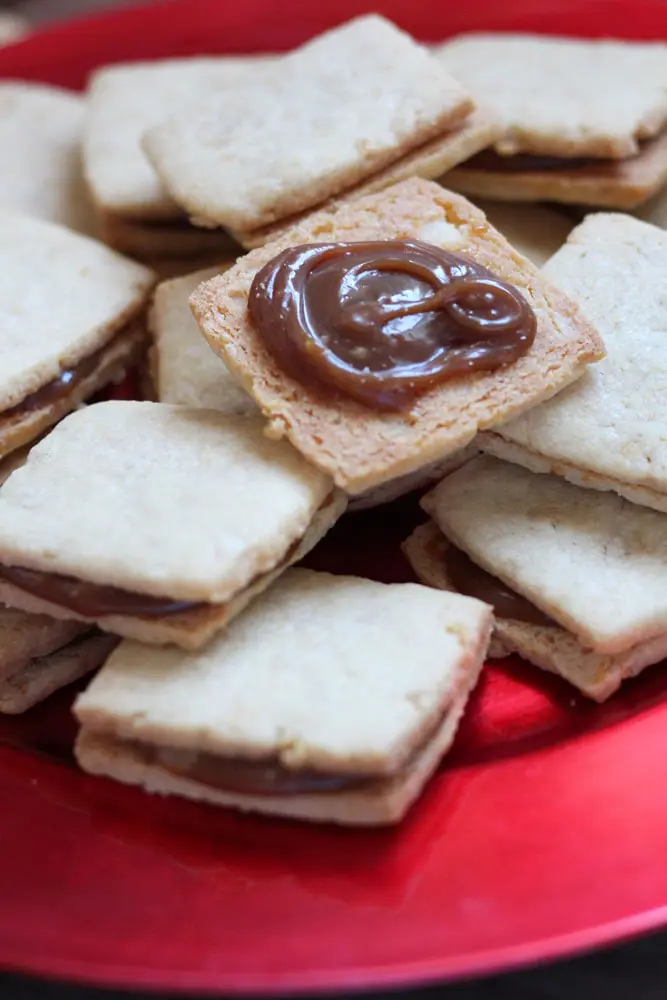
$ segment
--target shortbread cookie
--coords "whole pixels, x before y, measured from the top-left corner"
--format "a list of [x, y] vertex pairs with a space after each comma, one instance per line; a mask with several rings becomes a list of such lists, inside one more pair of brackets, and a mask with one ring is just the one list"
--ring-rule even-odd
[[175, 201], [197, 222], [246, 233], [310, 208], [364, 180], [459, 125], [475, 106], [465, 91], [427, 50], [377, 14], [356, 19], [325, 33], [284, 58], [264, 75], [240, 81], [232, 93], [219, 94], [147, 131], [143, 147]]
[[581, 489], [555, 477], [533, 474], [517, 466], [486, 456], [472, 461], [447, 478], [421, 501], [424, 508], [456, 547], [462, 550], [477, 564], [577, 638], [584, 647], [599, 653], [616, 654], [667, 634], [667, 516], [633, 504], [616, 495]]
[[[542, 267], [546, 262], [564, 243], [573, 227], [573, 223], [558, 212], [539, 205], [507, 205], [499, 202], [475, 200], [475, 205], [483, 211], [491, 225], [498, 230], [513, 247], [530, 260], [538, 267]], [[449, 179], [444, 177], [443, 183]]]
[[139, 318], [155, 280], [153, 272], [114, 253], [98, 243], [53, 224], [13, 214], [0, 214], [0, 458], [33, 440], [54, 423], [111, 380], [121, 376], [126, 367], [138, 357], [145, 337], [144, 323]]
[[[263, 598], [199, 654], [146, 648], [124, 641], [86, 692], [77, 699], [75, 712], [83, 727], [75, 749], [82, 768], [163, 794], [177, 794], [243, 810], [354, 825], [397, 823], [412, 805], [452, 741], [469, 694], [476, 683], [485, 654], [492, 621], [490, 608], [480, 602], [414, 585], [390, 585], [291, 569]], [[373, 703], [372, 716], [360, 707]]]
[[84, 162], [87, 179], [96, 204], [104, 213], [129, 220], [172, 221], [183, 213], [170, 197], [142, 150], [141, 139], [144, 132], [178, 109], [200, 101], [212, 92], [223, 92], [236, 87], [244, 76], [257, 74], [268, 60], [257, 57], [201, 58], [200, 57], [119, 64], [100, 69], [93, 75], [89, 89], [89, 107], [84, 142]]
[[[569, 632], [555, 624], [543, 625], [496, 616], [494, 622], [494, 633], [489, 648], [489, 658], [494, 659], [516, 654], [542, 669], [560, 676], [593, 700], [603, 702], [615, 693], [624, 681], [667, 656], [667, 635], [662, 635], [617, 654], [602, 654], [587, 649]], [[403, 545], [403, 549], [419, 580], [426, 585], [456, 593], [456, 589], [448, 575], [446, 561], [450, 544], [435, 523], [429, 522], [416, 529]]]
[[[599, 338], [570, 301], [541, 278], [534, 265], [521, 256], [489, 225], [483, 213], [461, 197], [425, 180], [413, 179], [339, 209], [336, 214], [316, 213], [280, 240], [248, 254], [224, 274], [202, 285], [191, 297], [193, 311], [207, 339], [245, 386], [269, 421], [267, 431], [275, 439], [286, 435], [308, 460], [331, 475], [338, 486], [354, 495], [441, 461], [470, 443], [478, 430], [499, 423], [549, 397], [582, 374], [585, 366], [603, 356]], [[309, 386], [285, 374], [250, 321], [247, 305], [250, 287], [257, 271], [288, 246], [311, 243], [416, 239], [468, 256], [520, 290], [527, 298], [537, 317], [537, 334], [531, 350], [507, 368], [457, 377], [417, 396], [409, 411], [392, 412], [373, 409], [338, 393]]]
[[667, 131], [645, 143], [637, 154], [622, 160], [589, 160], [579, 163], [575, 161], [551, 162], [545, 170], [535, 165], [528, 170], [507, 168], [500, 157], [490, 157], [485, 154], [455, 168], [445, 176], [444, 184], [469, 196], [514, 202], [546, 201], [629, 210], [643, 204], [667, 183]]
[[0, 713], [14, 714], [24, 712], [56, 691], [100, 666], [118, 642], [117, 637], [104, 635], [94, 629], [76, 622], [51, 619], [41, 615], [34, 615], [0, 606]]
[[152, 336], [151, 359], [152, 378], [156, 399], [162, 402], [215, 409], [225, 413], [238, 414], [258, 413], [256, 406], [235, 377], [230, 374], [223, 361], [213, 351], [201, 333], [192, 315], [189, 305], [189, 296], [201, 283], [219, 274], [225, 268], [212, 268], [162, 283], [156, 290], [149, 318], [149, 328]]
[[[345, 191], [317, 207], [318, 211], [334, 212], [349, 202], [415, 176], [427, 179], [436, 179], [490, 144], [499, 132], [496, 121], [487, 113], [478, 109], [443, 137], [432, 140], [401, 158], [386, 168], [377, 172], [368, 179]], [[251, 232], [234, 234], [239, 243], [246, 248], [255, 248], [277, 239], [304, 220], [310, 212], [305, 212]]]
[[667, 302], [662, 291], [667, 260], [667, 232], [625, 215], [597, 214], [590, 216], [573, 231], [567, 243], [548, 263], [542, 273], [572, 298], [601, 333], [608, 351], [605, 361], [589, 369], [581, 380], [558, 397], [481, 438], [480, 447], [537, 471], [553, 472], [589, 488], [613, 490], [635, 502], [667, 511], [667, 419], [663, 415], [663, 400], [667, 386], [667, 346], [663, 332], [667, 323]]
[[0, 46], [14, 43], [25, 37], [29, 31], [29, 24], [23, 17], [6, 12], [0, 12]]
[[223, 415], [216, 411], [138, 402], [97, 403], [71, 415], [32, 450], [25, 465], [14, 472], [0, 490], [0, 600], [11, 606], [60, 618], [96, 622], [103, 630], [153, 643], [175, 643], [195, 649], [214, 634], [291, 563], [304, 556], [338, 517], [345, 505], [328, 478], [310, 466], [287, 444], [270, 443], [263, 435], [261, 421]]
[[55, 87], [32, 83], [3, 81], [0, 87], [0, 208], [52, 221], [89, 234], [95, 234], [95, 222], [82, 174], [80, 147], [85, 112], [83, 99], [77, 94]]
[[[98, 212], [97, 219], [100, 238], [113, 249], [146, 262], [153, 261], [206, 258], [210, 261], [217, 260], [234, 260], [243, 252], [241, 246], [225, 231], [198, 228], [192, 225], [184, 218], [163, 221], [127, 219], [110, 213]], [[187, 269], [191, 270], [197, 265], [191, 263]]]
[[363, 494], [358, 495], [350, 500], [348, 510], [351, 512], [368, 509], [391, 502], [409, 493], [421, 490], [439, 481], [480, 454], [479, 450], [474, 442], [444, 460], [393, 481], [388, 482]]
[[444, 65], [476, 98], [497, 116], [505, 130], [494, 146], [503, 157], [524, 153], [547, 157], [624, 159], [639, 152], [641, 141], [657, 136], [667, 126], [667, 46], [663, 43], [637, 43], [625, 41], [597, 41], [529, 35], [493, 34], [471, 34], [452, 39], [437, 50]]

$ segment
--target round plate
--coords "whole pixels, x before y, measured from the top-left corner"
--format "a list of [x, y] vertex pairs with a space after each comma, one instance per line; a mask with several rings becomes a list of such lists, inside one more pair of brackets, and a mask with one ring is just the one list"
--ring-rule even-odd
[[[275, 992], [416, 982], [476, 973], [571, 952], [656, 926], [667, 918], [667, 798], [661, 792], [667, 748], [667, 671], [650, 670], [602, 708], [586, 703], [560, 682], [520, 664], [508, 662], [488, 667], [449, 758], [407, 821], [399, 829], [359, 832], [266, 821], [176, 800], [164, 800], [78, 773], [71, 764], [71, 692], [65, 692], [24, 717], [0, 721], [0, 966], [94, 983], [195, 991]], [[80, 87], [93, 67], [112, 61], [200, 53], [283, 49], [359, 12], [365, 0], [327, 0], [326, 4], [262, 0], [227, 5], [215, 0], [180, 0], [58, 26], [0, 53], [0, 74]], [[469, 29], [504, 29], [664, 39], [667, 35], [667, 5], [638, 0], [631, 3], [515, 0], [443, 4], [434, 0], [375, 0], [371, 4], [426, 41]], [[420, 516], [414, 498], [392, 508], [346, 518], [310, 559], [310, 565], [397, 580], [411, 578], [397, 546]]]

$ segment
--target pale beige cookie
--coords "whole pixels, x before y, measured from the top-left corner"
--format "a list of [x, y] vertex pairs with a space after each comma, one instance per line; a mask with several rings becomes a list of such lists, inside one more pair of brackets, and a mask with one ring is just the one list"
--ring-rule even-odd
[[[49, 401], [45, 401], [37, 405], [26, 405], [26, 399], [16, 407], [0, 412], [0, 459], [5, 455], [10, 460], [17, 449], [20, 453], [61, 419], [106, 386], [121, 381], [127, 370], [139, 362], [145, 354], [146, 344], [146, 328], [143, 319], [132, 322], [125, 327], [94, 354], [95, 362], [89, 373], [64, 393]], [[0, 465], [0, 483], [2, 479], [2, 465]]]
[[[323, 821], [366, 825], [399, 821], [416, 798], [452, 740], [470, 690], [474, 687], [483, 661], [491, 625], [491, 609], [479, 602], [413, 585], [386, 585], [355, 578], [292, 570], [224, 634], [199, 653], [189, 655], [173, 650], [147, 650], [135, 643], [123, 643], [85, 693], [76, 700], [75, 712], [83, 727], [75, 752], [83, 768], [166, 794], [180, 794], [242, 809]], [[309, 771], [330, 779], [342, 774], [353, 781], [352, 787], [336, 790], [261, 796], [213, 788], [192, 777], [199, 753], [238, 761], [239, 766], [267, 760], [293, 776]]]
[[0, 89], [0, 208], [52, 221], [89, 234], [95, 233], [95, 220], [82, 175], [80, 147], [86, 105], [80, 95], [56, 87], [33, 83], [2, 81]]
[[[635, 676], [647, 667], [661, 661], [667, 654], [667, 633], [615, 655], [595, 653], [585, 648], [573, 635], [556, 625], [549, 626], [495, 617], [494, 632], [489, 648], [489, 657], [493, 659], [516, 654], [542, 669], [557, 674], [595, 701], [602, 702], [615, 693], [626, 679]], [[416, 529], [403, 545], [403, 550], [421, 582], [429, 586], [456, 592], [446, 572], [445, 555], [449, 543], [438, 527], [431, 521]]]
[[0, 490], [0, 563], [68, 576], [85, 583], [112, 586], [137, 597], [145, 595], [171, 602], [191, 602], [192, 606], [171, 612], [88, 614], [3, 579], [0, 568], [0, 600], [12, 606], [57, 617], [97, 622], [102, 629], [150, 642], [178, 642], [192, 649], [211, 636], [292, 562], [306, 554], [343, 511], [345, 504], [326, 476], [309, 466], [287, 443], [275, 444], [263, 436], [261, 421], [199, 409], [138, 402], [110, 402], [93, 405], [72, 414], [32, 450], [25, 465], [14, 472]]
[[23, 18], [17, 15], [7, 12], [0, 12], [0, 46], [5, 45], [12, 44], [22, 39], [29, 33], [30, 27], [28, 22]]
[[[475, 200], [475, 204], [483, 211], [491, 225], [495, 227], [513, 247], [530, 260], [538, 267], [542, 267], [546, 262], [564, 243], [573, 227], [573, 222], [557, 212], [542, 206], [534, 205], [510, 205], [497, 202]], [[449, 178], [443, 178], [443, 182], [447, 182]]]
[[184, 217], [163, 221], [152, 221], [128, 219], [106, 212], [98, 212], [98, 227], [100, 239], [117, 251], [144, 261], [166, 261], [195, 258], [195, 262], [190, 267], [196, 266], [196, 259], [205, 258], [209, 262], [226, 259], [235, 260], [242, 252], [242, 248], [226, 231], [199, 228], [194, 226]]
[[367, 509], [388, 503], [409, 493], [424, 489], [462, 466], [481, 453], [473, 440], [473, 443], [454, 453], [444, 460], [376, 488], [352, 498], [348, 508], [350, 512]]
[[42, 658], [33, 659], [13, 675], [0, 683], [0, 713], [13, 714], [23, 713], [47, 698], [56, 691], [87, 675], [101, 666], [119, 641], [115, 636], [105, 635], [94, 630], [87, 630], [84, 635]]
[[[479, 429], [495, 425], [549, 397], [582, 374], [585, 365], [603, 356], [599, 338], [568, 299], [541, 278], [534, 265], [520, 255], [488, 224], [483, 213], [461, 197], [444, 190], [436, 184], [415, 178], [341, 208], [336, 214], [316, 213], [280, 240], [244, 256], [226, 273], [202, 285], [191, 297], [193, 311], [207, 339], [245, 386], [269, 421], [267, 431], [274, 438], [286, 436], [308, 460], [331, 475], [341, 488], [354, 495], [438, 462], [470, 443]], [[287, 246], [315, 242], [405, 239], [420, 239], [469, 256], [524, 292], [537, 315], [538, 333], [532, 349], [512, 366], [494, 373], [475, 373], [443, 384], [419, 396], [408, 413], [380, 412], [338, 395], [314, 390], [285, 376], [249, 320], [246, 298], [256, 272]]]
[[[143, 328], [135, 319], [143, 309], [156, 278], [151, 270], [117, 255], [102, 245], [51, 223], [8, 213], [0, 213], [0, 456], [28, 442], [124, 369], [125, 365], [136, 357], [138, 345], [144, 336]], [[53, 396], [32, 398], [68, 370], [76, 370], [80, 365], [86, 365], [84, 381], [68, 383]]]
[[667, 506], [667, 418], [663, 409], [667, 384], [667, 345], [664, 334], [667, 323], [667, 303], [663, 291], [667, 257], [667, 232], [626, 215], [598, 214], [590, 216], [572, 232], [567, 244], [547, 263], [542, 273], [572, 298], [601, 333], [607, 349], [607, 357], [557, 398], [495, 431], [502, 440], [488, 445], [500, 453], [507, 441], [511, 447], [508, 458], [566, 476], [591, 488], [613, 489], [637, 502], [663, 509]]
[[151, 362], [156, 399], [162, 402], [215, 409], [225, 413], [248, 414], [257, 412], [256, 406], [236, 379], [232, 376], [219, 356], [214, 353], [195, 322], [189, 306], [189, 296], [199, 284], [215, 276], [225, 269], [220, 267], [194, 273], [162, 283], [156, 290], [149, 318], [149, 326], [152, 337]]
[[445, 67], [469, 89], [477, 101], [489, 107], [505, 128], [495, 147], [503, 156], [524, 153], [554, 157], [594, 157], [623, 159], [638, 152], [640, 141], [657, 135], [667, 124], [667, 46], [663, 43], [639, 43], [624, 41], [603, 41], [526, 35], [472, 33], [452, 39], [437, 50]]
[[267, 69], [266, 75], [240, 81], [232, 92], [213, 96], [198, 108], [191, 107], [147, 132], [142, 145], [175, 201], [195, 220], [245, 233], [317, 205], [367, 178], [459, 124], [474, 108], [468, 94], [424, 47], [379, 15], [368, 15], [351, 21], [321, 35]]
[[[328, 200], [325, 204], [317, 206], [317, 210], [336, 211], [343, 205], [361, 197], [378, 191], [414, 176], [430, 179], [438, 178], [457, 164], [463, 162], [491, 143], [498, 133], [497, 122], [485, 112], [478, 109], [442, 137], [426, 143], [350, 189]], [[301, 222], [310, 212], [305, 212], [252, 232], [234, 234], [240, 244], [248, 249], [258, 247], [276, 239]]]
[[622, 160], [602, 160], [584, 165], [568, 167], [566, 160], [561, 168], [497, 171], [473, 168], [464, 164], [449, 172], [443, 180], [448, 186], [469, 196], [514, 202], [546, 201], [593, 206], [615, 209], [632, 209], [644, 203], [667, 183], [667, 132], [645, 143], [637, 154]]
[[134, 220], [177, 220], [182, 213], [163, 186], [141, 148], [141, 138], [144, 132], [178, 109], [200, 101], [214, 92], [223, 93], [235, 87], [244, 76], [257, 74], [268, 60], [258, 57], [236, 57], [204, 58], [196, 57], [120, 64], [100, 69], [92, 76], [88, 97], [89, 102], [83, 149], [86, 176], [97, 206], [107, 213]]
[[667, 191], [664, 186], [660, 191], [633, 213], [639, 218], [663, 229], [667, 229]]
[[551, 476], [535, 475], [519, 467], [485, 456], [472, 461], [446, 479], [422, 500], [422, 505], [456, 547], [463, 549], [475, 562], [523, 596], [578, 639], [584, 647], [600, 653], [616, 654], [667, 633], [667, 519], [664, 515], [630, 503], [612, 493], [584, 490]]

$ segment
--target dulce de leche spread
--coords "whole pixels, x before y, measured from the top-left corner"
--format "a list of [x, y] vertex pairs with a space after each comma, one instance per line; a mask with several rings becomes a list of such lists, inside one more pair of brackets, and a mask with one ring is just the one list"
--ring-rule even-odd
[[393, 411], [410, 405], [415, 395], [456, 376], [506, 366], [528, 352], [536, 333], [536, 316], [520, 292], [471, 259], [419, 241], [398, 240], [354, 243], [326, 243], [297, 246], [283, 251], [258, 272], [251, 287], [248, 306], [251, 319], [264, 342], [286, 373], [302, 382], [324, 384], [367, 406]]
[[113, 587], [87, 582], [74, 577], [13, 566], [0, 566], [0, 579], [7, 581], [27, 593], [58, 606], [90, 618], [112, 616], [162, 617], [200, 608], [205, 606], [198, 602], [188, 602], [130, 592]]
[[514, 620], [539, 625], [555, 625], [554, 621], [524, 597], [508, 587], [501, 581], [481, 568], [462, 551], [450, 544], [445, 552], [445, 568], [451, 584], [461, 593], [467, 596], [476, 598], [492, 606], [499, 618]]

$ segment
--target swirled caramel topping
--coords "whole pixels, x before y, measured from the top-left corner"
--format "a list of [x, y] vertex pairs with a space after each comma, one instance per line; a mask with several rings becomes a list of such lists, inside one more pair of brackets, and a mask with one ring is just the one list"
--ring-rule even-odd
[[357, 243], [312, 244], [288, 248], [261, 269], [252, 283], [248, 305], [251, 320], [265, 343], [286, 373], [304, 383], [322, 383], [368, 406], [395, 411], [409, 405], [415, 395], [458, 375], [499, 368], [515, 361], [529, 349], [536, 335], [536, 316], [520, 292], [471, 259], [419, 241], [382, 241]]
[[450, 544], [445, 551], [445, 568], [451, 584], [461, 593], [467, 596], [476, 598], [492, 606], [499, 618], [521, 621], [533, 624], [554, 626], [555, 622], [524, 597], [508, 587], [496, 577], [490, 574], [479, 566], [464, 552]]

